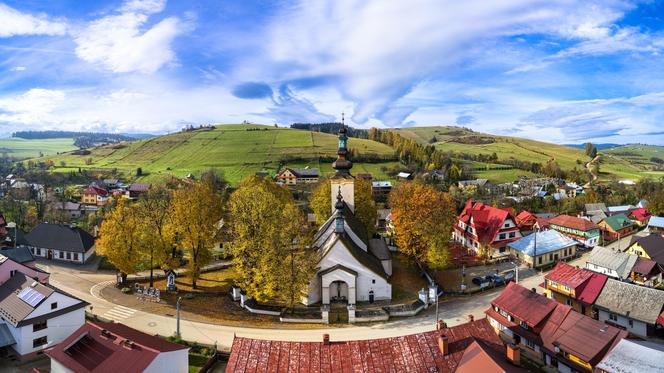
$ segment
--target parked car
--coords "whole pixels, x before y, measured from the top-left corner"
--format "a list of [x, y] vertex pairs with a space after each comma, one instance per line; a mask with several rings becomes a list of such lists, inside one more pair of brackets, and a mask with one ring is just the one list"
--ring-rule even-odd
[[497, 285], [501, 285], [505, 284], [505, 279], [499, 275], [489, 275], [485, 277], [494, 284]]
[[510, 271], [503, 275], [504, 280], [506, 283], [514, 280], [515, 274], [514, 272]]
[[481, 277], [476, 277], [471, 280], [471, 282], [482, 289], [490, 286], [494, 283], [493, 282], [490, 277], [491, 276], [479, 276]]

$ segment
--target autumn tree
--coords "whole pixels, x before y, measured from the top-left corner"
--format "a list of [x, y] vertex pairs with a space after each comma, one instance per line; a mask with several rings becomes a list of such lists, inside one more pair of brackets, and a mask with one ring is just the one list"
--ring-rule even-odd
[[138, 202], [138, 209], [140, 217], [142, 221], [141, 227], [143, 228], [142, 236], [145, 241], [146, 253], [150, 270], [150, 287], [154, 286], [154, 279], [153, 270], [155, 265], [162, 266], [166, 269], [175, 267], [174, 258], [169, 262], [169, 254], [175, 246], [175, 229], [177, 229], [172, 218], [171, 209], [172, 193], [165, 185], [154, 185], [148, 192], [141, 196]]
[[229, 231], [231, 238], [230, 247], [237, 276], [236, 281], [246, 292], [259, 301], [280, 299], [292, 307], [306, 289], [313, 275], [316, 258], [307, 248], [310, 238], [304, 215], [296, 206], [291, 193], [286, 189], [265, 178], [251, 177], [242, 181], [239, 187], [229, 198], [228, 207]]
[[[368, 236], [371, 238], [376, 231], [377, 210], [372, 191], [372, 185], [370, 181], [365, 179], [355, 179], [354, 184], [354, 199], [355, 209], [354, 214], [362, 224], [366, 227]], [[331, 185], [330, 180], [325, 180], [319, 184], [312, 194], [310, 201], [310, 206], [314, 213], [315, 220], [318, 225], [322, 225], [332, 214], [331, 197]]]
[[597, 156], [597, 148], [591, 143], [589, 142], [585, 144], [585, 151], [586, 155], [593, 159]]
[[196, 290], [196, 282], [200, 275], [202, 267], [212, 259], [212, 249], [218, 237], [219, 231], [219, 225], [222, 215], [222, 200], [211, 183], [195, 182], [177, 189], [173, 193], [171, 208], [172, 219], [177, 229], [176, 233], [179, 244], [188, 253], [188, 265], [189, 273], [192, 279], [192, 288]]
[[396, 235], [396, 242], [400, 251], [412, 259], [423, 262], [434, 268], [444, 268], [449, 260], [449, 247], [456, 210], [454, 201], [448, 193], [440, 192], [430, 186], [413, 183], [402, 183], [392, 190], [390, 200]]
[[101, 225], [99, 236], [96, 242], [96, 247], [97, 253], [106, 257], [108, 261], [116, 267], [121, 274], [122, 280], [122, 284], [126, 282], [127, 274], [135, 272], [141, 263], [143, 255], [142, 251], [144, 242], [142, 237], [141, 220], [136, 206], [122, 199], [116, 205], [113, 209], [109, 211]]

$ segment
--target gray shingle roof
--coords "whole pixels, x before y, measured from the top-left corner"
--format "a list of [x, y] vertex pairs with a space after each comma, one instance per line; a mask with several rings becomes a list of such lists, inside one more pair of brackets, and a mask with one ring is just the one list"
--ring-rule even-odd
[[301, 177], [318, 177], [319, 175], [319, 169], [317, 168], [289, 168], [296, 176]]
[[27, 247], [15, 247], [17, 248], [9, 247], [4, 247], [0, 249], [0, 255], [5, 256], [14, 261], [21, 264], [34, 261], [34, 257], [30, 251]]
[[94, 237], [80, 228], [67, 225], [59, 224], [41, 223], [30, 232], [26, 237], [29, 245], [38, 248], [53, 249], [73, 252], [84, 253], [94, 246], [95, 242]]
[[596, 306], [624, 316], [651, 324], [655, 324], [658, 317], [664, 307], [664, 291], [632, 284], [622, 282], [612, 279], [608, 279], [603, 289], [595, 303]]
[[377, 239], [370, 239], [368, 247], [370, 252], [377, 258], [382, 261], [383, 260], [391, 260], [391, 253], [384, 239], [381, 238]]
[[[37, 282], [34, 287], [30, 285], [37, 281], [32, 279], [19, 272], [12, 277], [0, 286], [0, 315], [9, 323], [16, 327], [22, 321], [45, 299], [49, 297], [54, 291], [54, 290]], [[29, 287], [45, 297], [33, 307], [18, 297], [18, 293], [22, 290]]]
[[609, 211], [605, 204], [603, 203], [590, 203], [585, 205], [585, 209], [586, 213], [597, 212], [603, 212], [605, 213]]
[[608, 372], [633, 373], [651, 372], [652, 373], [664, 373], [664, 346], [656, 343], [623, 339], [604, 358], [597, 366], [598, 369]]
[[628, 277], [638, 258], [636, 256], [621, 252], [617, 252], [609, 248], [600, 246], [596, 246], [592, 251], [586, 262], [597, 266], [610, 269], [615, 270], [620, 277], [624, 279]]

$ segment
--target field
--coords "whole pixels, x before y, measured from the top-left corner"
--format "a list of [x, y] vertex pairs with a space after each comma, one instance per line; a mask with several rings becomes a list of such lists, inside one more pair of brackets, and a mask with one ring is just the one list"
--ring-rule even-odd
[[[563, 170], [582, 169], [589, 159], [581, 149], [521, 138], [484, 134], [457, 127], [414, 127], [394, 130], [405, 137], [411, 138], [423, 143], [429, 143], [435, 135], [435, 141], [434, 145], [442, 151], [461, 152], [471, 154], [481, 154], [490, 155], [495, 152], [500, 160], [506, 160], [511, 158], [544, 164], [551, 159], [555, 159]], [[652, 167], [652, 162], [637, 162], [632, 158], [626, 157], [612, 153], [617, 149], [623, 149], [623, 147], [600, 151], [602, 158], [600, 173], [600, 181], [629, 179], [636, 180], [646, 176], [659, 175]], [[477, 177], [488, 178], [497, 182], [514, 180], [514, 176], [523, 174], [528, 176], [528, 172], [517, 170], [493, 170], [477, 172]], [[479, 144], [469, 143], [473, 138], [480, 138]]]
[[9, 157], [12, 157], [20, 159], [35, 158], [40, 156], [40, 153], [44, 155], [53, 155], [59, 153], [75, 150], [74, 141], [72, 138], [42, 139], [2, 138], [4, 139], [0, 139], [0, 153], [5, 154]]
[[[79, 168], [116, 170], [128, 177], [134, 176], [137, 168], [142, 168], [146, 180], [165, 175], [185, 176], [189, 173], [196, 175], [210, 169], [221, 171], [230, 183], [238, 183], [241, 179], [258, 171], [268, 171], [273, 175], [282, 161], [286, 167], [302, 167], [306, 166], [319, 168], [324, 175], [333, 171], [329, 163], [319, 164], [319, 156], [336, 157], [337, 141], [336, 135], [267, 126], [251, 125], [220, 125], [212, 129], [170, 134], [139, 141], [104, 146], [92, 149], [90, 155], [75, 155], [70, 153], [48, 158], [53, 160], [59, 166], [63, 160], [66, 166], [54, 170], [67, 172]], [[362, 154], [392, 155], [394, 151], [389, 146], [369, 140], [351, 138], [348, 145]], [[389, 162], [380, 164], [354, 164], [353, 172], [371, 171], [378, 179], [387, 177], [381, 170], [381, 166], [392, 166], [396, 163]]]

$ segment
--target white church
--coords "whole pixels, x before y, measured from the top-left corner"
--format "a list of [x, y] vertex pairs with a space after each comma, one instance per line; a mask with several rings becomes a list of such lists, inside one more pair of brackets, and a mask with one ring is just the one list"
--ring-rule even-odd
[[347, 303], [349, 311], [354, 309], [356, 302], [372, 302], [380, 300], [391, 300], [392, 290], [389, 280], [392, 273], [392, 261], [391, 254], [384, 240], [368, 237], [366, 227], [354, 216], [354, 178], [350, 173], [353, 164], [348, 158], [346, 128], [342, 125], [339, 134], [338, 158], [332, 163], [336, 173], [331, 177], [331, 195], [332, 215], [320, 228], [315, 236], [313, 245], [320, 258], [318, 266], [319, 269], [310, 283], [308, 293], [303, 302], [309, 306], [320, 302], [324, 308], [332, 303]]

